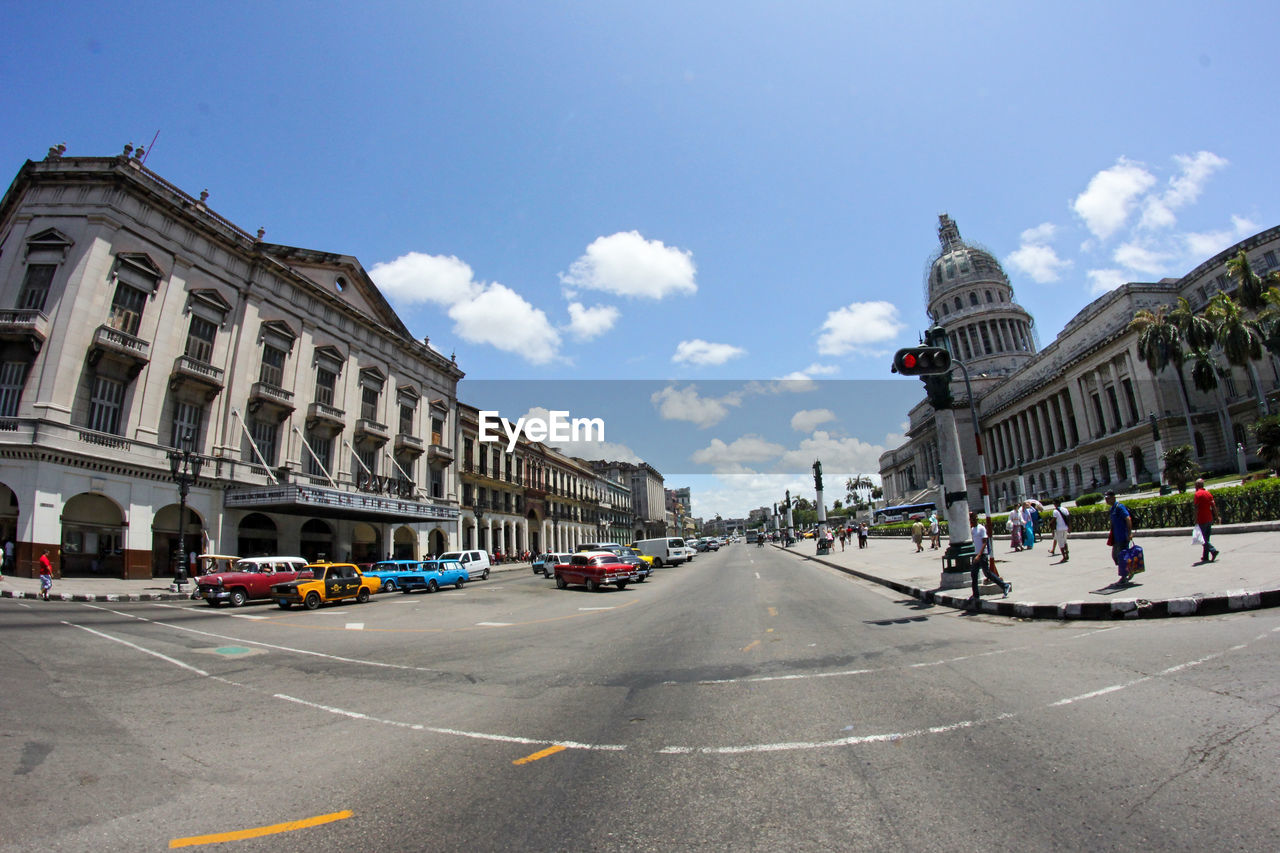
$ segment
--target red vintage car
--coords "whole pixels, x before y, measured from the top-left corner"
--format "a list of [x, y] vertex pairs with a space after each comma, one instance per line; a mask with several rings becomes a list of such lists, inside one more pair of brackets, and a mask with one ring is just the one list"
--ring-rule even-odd
[[567, 563], [560, 563], [555, 566], [554, 572], [557, 588], [564, 589], [573, 584], [585, 585], [590, 592], [598, 591], [602, 586], [611, 585], [622, 591], [629, 583], [640, 581], [640, 575], [634, 566], [624, 563], [618, 555], [610, 552], [598, 551], [574, 554]]
[[197, 579], [197, 597], [202, 598], [211, 606], [215, 607], [224, 602], [229, 602], [232, 607], [238, 607], [253, 599], [272, 599], [271, 586], [276, 584], [314, 576], [302, 557], [267, 556], [241, 559], [235, 561], [228, 570], [202, 574]]

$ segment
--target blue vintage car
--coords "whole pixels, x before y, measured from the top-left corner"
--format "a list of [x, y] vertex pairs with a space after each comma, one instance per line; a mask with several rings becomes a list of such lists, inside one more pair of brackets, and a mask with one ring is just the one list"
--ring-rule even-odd
[[417, 571], [405, 574], [399, 581], [399, 588], [406, 594], [416, 589], [422, 589], [432, 593], [442, 586], [452, 585], [459, 590], [465, 583], [470, 581], [469, 573], [458, 560], [430, 560], [421, 562]]
[[415, 560], [387, 560], [374, 563], [367, 569], [362, 571], [365, 576], [377, 577], [381, 579], [383, 591], [392, 592], [403, 587], [403, 579], [408, 575], [422, 575], [422, 562]]

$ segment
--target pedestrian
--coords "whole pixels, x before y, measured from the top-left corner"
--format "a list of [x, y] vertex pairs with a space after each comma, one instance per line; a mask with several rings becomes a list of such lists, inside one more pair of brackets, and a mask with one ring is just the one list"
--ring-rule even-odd
[[920, 519], [916, 519], [911, 529], [911, 537], [916, 546], [916, 553], [923, 552], [923, 546], [922, 544], [924, 532], [924, 525]]
[[1011, 538], [1010, 541], [1011, 549], [1016, 552], [1023, 550], [1022, 542], [1025, 525], [1021, 502], [1013, 506], [1009, 513], [1007, 523]]
[[936, 550], [940, 548], [940, 525], [936, 511], [931, 514], [930, 521], [931, 550]]
[[988, 534], [985, 526], [979, 522], [976, 512], [970, 512], [969, 517], [974, 554], [970, 567], [972, 595], [968, 602], [976, 607], [980, 597], [978, 576], [980, 572], [989, 580], [1001, 587], [1006, 598], [1011, 591], [1013, 584], [1005, 581], [990, 568], [990, 553], [988, 547]]
[[868, 542], [868, 529], [867, 525], [864, 521], [858, 528], [859, 549], [866, 549]]
[[1219, 552], [1211, 543], [1212, 525], [1221, 521], [1214, 497], [1205, 487], [1203, 478], [1196, 480], [1196, 488], [1193, 498], [1195, 513], [1195, 524], [1198, 529], [1203, 540], [1201, 562], [1214, 562]]
[[1063, 563], [1069, 561], [1068, 538], [1070, 528], [1069, 521], [1069, 512], [1059, 499], [1054, 505], [1053, 517], [1054, 521], [1054, 538], [1049, 554], [1054, 555], [1055, 549], [1061, 551]]
[[1025, 525], [1023, 540], [1024, 547], [1030, 550], [1034, 547], [1037, 526], [1039, 518], [1039, 513], [1034, 503], [1030, 501], [1027, 501], [1023, 510]]
[[40, 567], [39, 571], [40, 585], [40, 597], [44, 600], [49, 600], [49, 594], [51, 590], [53, 578], [51, 562], [49, 558], [49, 552], [46, 548], [39, 559]]
[[1105, 495], [1105, 501], [1109, 508], [1110, 532], [1107, 542], [1111, 546], [1113, 562], [1117, 568], [1120, 583], [1126, 583], [1130, 580], [1130, 576], [1121, 563], [1121, 552], [1128, 547], [1132, 531], [1130, 513], [1123, 503], [1117, 502], [1115, 491], [1107, 491]]
[[0, 572], [15, 573], [14, 564], [14, 544], [11, 537], [7, 537], [4, 543], [3, 550], [3, 566]]

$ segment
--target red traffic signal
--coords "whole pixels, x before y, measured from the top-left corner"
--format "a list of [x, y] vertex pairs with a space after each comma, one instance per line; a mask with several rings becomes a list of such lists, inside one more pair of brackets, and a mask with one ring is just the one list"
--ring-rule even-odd
[[895, 354], [892, 371], [903, 375], [914, 376], [945, 374], [952, 370], [952, 355], [946, 349], [939, 347], [920, 346], [900, 349]]

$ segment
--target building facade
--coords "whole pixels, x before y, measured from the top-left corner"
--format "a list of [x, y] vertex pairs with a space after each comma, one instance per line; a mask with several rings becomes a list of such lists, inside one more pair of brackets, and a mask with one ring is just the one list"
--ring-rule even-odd
[[[459, 485], [455, 464], [458, 365], [409, 333], [355, 257], [270, 244], [211, 211], [205, 193], [193, 198], [143, 166], [139, 156], [66, 157], [61, 147], [22, 167], [0, 203], [0, 306], [0, 380], [0, 535], [15, 540], [18, 573], [32, 575], [39, 552], [49, 549], [61, 574], [106, 574], [132, 578], [173, 575], [179, 552], [288, 553], [314, 558], [367, 560], [418, 556], [457, 543]], [[183, 512], [170, 462], [170, 453], [186, 448], [201, 463]]]
[[[1236, 285], [1227, 273], [1226, 262], [1243, 250], [1260, 276], [1280, 268], [1280, 227], [1263, 231], [1208, 259], [1183, 277], [1150, 283], [1131, 282], [1103, 295], [1076, 314], [1049, 345], [1038, 349], [1029, 315], [1014, 302], [1011, 286], [994, 256], [961, 240], [954, 222], [944, 215], [939, 228], [941, 248], [929, 268], [926, 290], [929, 319], [944, 329], [953, 355], [968, 367], [972, 394], [953, 378], [952, 389], [971, 505], [982, 506], [982, 471], [986, 471], [991, 508], [998, 512], [1020, 498], [1070, 496], [1106, 488], [1119, 490], [1158, 479], [1157, 433], [1162, 449], [1189, 444], [1203, 470], [1228, 472], [1259, 461], [1248, 437], [1248, 427], [1265, 409], [1275, 413], [1280, 385], [1280, 363], [1270, 355], [1255, 363], [1252, 370], [1231, 367], [1219, 358], [1222, 379], [1216, 390], [1202, 393], [1170, 367], [1155, 376], [1138, 354], [1138, 334], [1128, 328], [1137, 310], [1175, 306], [1181, 297], [1199, 312], [1218, 291], [1232, 292]], [[888, 505], [929, 499], [938, 486], [937, 439], [933, 409], [926, 399], [909, 412], [908, 442], [880, 456], [880, 471]]]

